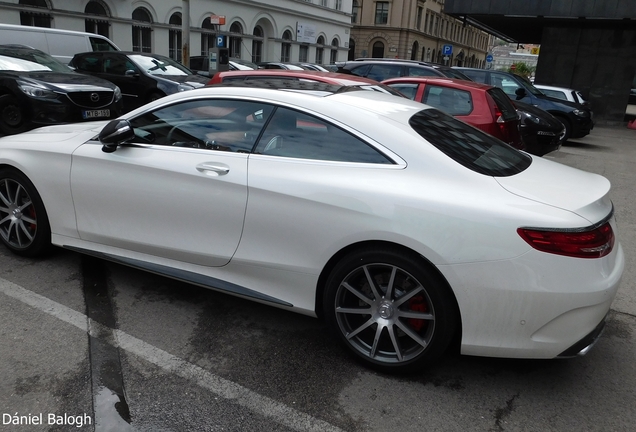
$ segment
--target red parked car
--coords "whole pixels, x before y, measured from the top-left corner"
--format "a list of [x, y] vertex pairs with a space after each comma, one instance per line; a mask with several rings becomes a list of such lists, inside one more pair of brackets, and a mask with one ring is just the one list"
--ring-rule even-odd
[[519, 130], [519, 115], [506, 94], [499, 88], [469, 81], [437, 77], [404, 77], [385, 80], [382, 83], [392, 87], [411, 99], [437, 108], [457, 118], [494, 136], [518, 149], [525, 149]]
[[390, 87], [370, 79], [353, 75], [332, 72], [328, 72], [305, 70], [260, 69], [256, 70], [238, 70], [217, 72], [207, 84], [208, 85], [251, 80], [265, 80], [269, 81], [278, 80], [293, 80], [309, 82], [316, 82], [344, 86], [359, 86], [369, 90], [373, 90], [404, 97], [400, 92], [395, 90]]

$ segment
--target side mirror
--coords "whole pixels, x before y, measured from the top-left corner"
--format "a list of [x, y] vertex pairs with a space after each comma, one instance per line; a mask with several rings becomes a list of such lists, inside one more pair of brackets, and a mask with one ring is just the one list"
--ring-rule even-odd
[[102, 151], [109, 153], [114, 152], [119, 145], [134, 138], [135, 134], [133, 128], [128, 120], [117, 119], [109, 122], [106, 125], [99, 134], [99, 141], [103, 144]]
[[526, 96], [526, 91], [523, 87], [519, 87], [521, 88], [516, 89], [515, 93], [517, 97], [517, 99], [520, 99]]
[[124, 75], [127, 76], [135, 77], [139, 77], [139, 75], [136, 71], [132, 70], [126, 70]]

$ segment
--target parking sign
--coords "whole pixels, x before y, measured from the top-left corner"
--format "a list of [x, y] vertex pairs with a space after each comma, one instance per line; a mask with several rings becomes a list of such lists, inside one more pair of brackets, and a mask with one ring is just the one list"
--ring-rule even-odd
[[225, 47], [225, 37], [224, 35], [220, 35], [218, 36], [217, 37], [217, 44], [216, 42], [217, 47], [221, 48]]
[[444, 56], [448, 56], [452, 55], [453, 50], [453, 46], [449, 44], [445, 44], [447, 45], [443, 45], [442, 52], [442, 53]]

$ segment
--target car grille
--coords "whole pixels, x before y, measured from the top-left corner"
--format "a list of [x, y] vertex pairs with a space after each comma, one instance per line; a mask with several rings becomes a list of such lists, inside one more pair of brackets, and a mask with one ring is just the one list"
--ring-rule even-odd
[[113, 102], [114, 92], [110, 91], [84, 91], [82, 92], [73, 92], [67, 93], [67, 97], [75, 104], [81, 107], [88, 108], [99, 108], [107, 106]]

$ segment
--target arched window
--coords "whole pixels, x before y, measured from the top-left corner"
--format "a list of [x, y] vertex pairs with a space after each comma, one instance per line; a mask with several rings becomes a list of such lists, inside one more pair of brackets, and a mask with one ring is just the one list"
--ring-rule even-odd
[[330, 63], [333, 64], [337, 61], [338, 48], [339, 44], [338, 39], [334, 38], [331, 44], [332, 48], [330, 54]]
[[[96, 17], [86, 18], [85, 21], [85, 31], [91, 33], [95, 33], [109, 38], [109, 22], [107, 18], [110, 16], [107, 6], [100, 1], [93, 0], [88, 2], [85, 8], [84, 13], [88, 15], [93, 15]], [[102, 18], [96, 18], [98, 17], [104, 17]]]
[[384, 58], [384, 43], [380, 41], [376, 41], [373, 45], [372, 50], [372, 58]]
[[151, 39], [151, 34], [152, 30], [151, 26], [152, 20], [151, 16], [148, 10], [142, 7], [137, 7], [132, 14], [132, 18], [134, 22], [132, 28], [132, 33], [133, 51], [140, 52], [152, 52]]
[[283, 42], [281, 48], [281, 62], [289, 62], [291, 58], [291, 44], [292, 36], [290, 31], [286, 30], [283, 34], [282, 38]]
[[317, 40], [317, 44], [315, 62], [317, 64], [323, 64], [324, 56], [324, 48], [325, 40], [323, 36], [321, 36], [323, 35], [319, 36]]
[[419, 43], [416, 41], [414, 41], [412, 46], [411, 55], [411, 60], [416, 60], [419, 49]]
[[235, 22], [230, 26], [230, 30], [229, 55], [232, 57], [237, 58], [241, 58], [241, 49], [242, 39], [241, 35], [243, 34], [243, 30], [242, 26], [239, 22]]
[[46, 0], [20, 0], [18, 4], [35, 8], [43, 8], [42, 12], [38, 11], [20, 11], [20, 24], [29, 26], [46, 27], [50, 29], [52, 17], [48, 12], [51, 8]]
[[169, 30], [169, 57], [176, 61], [181, 62], [182, 52], [182, 34], [181, 29], [182, 21], [182, 17], [180, 12], [174, 12], [169, 19], [169, 24], [174, 27]]
[[253, 30], [253, 34], [254, 38], [252, 40], [252, 63], [258, 63], [262, 61], [262, 56], [263, 40], [264, 34], [263, 29], [259, 26], [255, 26]]
[[349, 43], [348, 60], [355, 60], [356, 56], [355, 55], [355, 41], [351, 38], [350, 37]]
[[210, 17], [208, 17], [203, 20], [201, 27], [202, 28], [201, 37], [201, 55], [209, 55], [209, 50], [215, 46], [215, 41], [216, 35], [218, 31], [218, 26], [211, 23]]

